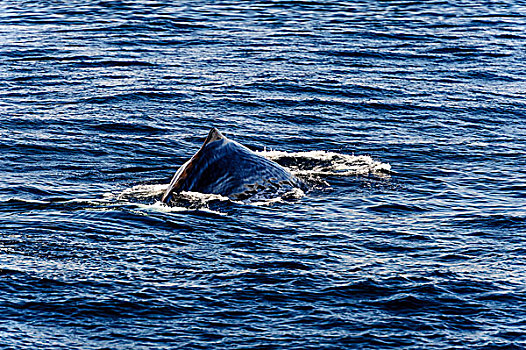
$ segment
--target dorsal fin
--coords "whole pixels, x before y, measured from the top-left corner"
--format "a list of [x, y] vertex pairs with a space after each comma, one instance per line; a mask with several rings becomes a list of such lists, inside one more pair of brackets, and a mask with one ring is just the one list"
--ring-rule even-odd
[[191, 159], [184, 164], [176, 173], [173, 178], [169, 186], [165, 192], [162, 198], [162, 202], [166, 203], [174, 192], [179, 190], [188, 177], [192, 171], [197, 161], [203, 153], [206, 145], [212, 142], [220, 140], [225, 138], [214, 126], [209, 132], [208, 136], [199, 150], [193, 155]]
[[202, 147], [203, 147], [209, 143], [225, 138], [217, 128], [213, 127], [210, 131]]

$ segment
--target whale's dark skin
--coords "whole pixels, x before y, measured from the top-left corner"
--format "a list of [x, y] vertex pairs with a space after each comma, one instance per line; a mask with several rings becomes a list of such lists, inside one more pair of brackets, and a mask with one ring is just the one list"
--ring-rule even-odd
[[223, 136], [216, 128], [212, 128], [201, 148], [177, 171], [162, 198], [162, 202], [168, 204], [173, 200], [175, 194], [185, 191], [190, 191], [227, 196], [232, 199], [246, 199], [258, 193], [277, 192], [281, 189], [290, 189], [296, 187], [302, 187], [302, 183], [287, 170], [278, 164], [255, 153], [246, 147]]

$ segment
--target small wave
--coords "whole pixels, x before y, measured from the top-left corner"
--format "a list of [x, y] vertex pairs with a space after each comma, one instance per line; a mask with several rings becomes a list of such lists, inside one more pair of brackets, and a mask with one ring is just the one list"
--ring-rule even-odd
[[71, 199], [60, 197], [48, 197], [37, 200], [24, 198], [10, 198], [5, 201], [0, 201], [0, 212], [5, 211], [22, 211], [54, 209], [68, 210], [70, 211], [80, 209], [106, 207], [110, 206], [114, 203], [106, 199], [88, 198], [79, 198]]
[[105, 61], [84, 61], [75, 63], [76, 67], [80, 68], [101, 67], [132, 67], [136, 66], [141, 67], [154, 67], [157, 65], [150, 62], [134, 60], [107, 60]]
[[96, 131], [101, 131], [105, 132], [110, 131], [113, 133], [134, 134], [146, 134], [150, 135], [155, 134], [160, 134], [166, 131], [162, 126], [152, 123], [143, 122], [141, 123], [133, 123], [118, 121], [106, 121], [104, 122], [99, 122], [87, 125], [87, 127]]
[[35, 210], [44, 209], [50, 206], [52, 203], [51, 201], [41, 200], [37, 200], [18, 198], [10, 198], [5, 201], [0, 201], [0, 212], [24, 211], [29, 210]]
[[456, 215], [456, 216], [451, 222], [457, 225], [464, 226], [469, 226], [475, 228], [481, 228], [504, 229], [508, 230], [515, 229], [520, 229], [526, 227], [526, 214], [519, 212], [514, 215], [510, 213], [506, 214], [484, 214], [468, 212]]
[[417, 205], [410, 205], [398, 203], [384, 203], [368, 207], [368, 210], [381, 213], [393, 213], [414, 212], [423, 212], [427, 211], [427, 209]]
[[122, 102], [133, 102], [155, 100], [159, 101], [164, 100], [184, 99], [188, 97], [185, 93], [171, 92], [167, 92], [157, 91], [159, 92], [151, 91], [135, 91], [137, 92], [118, 93], [111, 95], [104, 95], [91, 97], [79, 100], [78, 102], [92, 104], [108, 104]]

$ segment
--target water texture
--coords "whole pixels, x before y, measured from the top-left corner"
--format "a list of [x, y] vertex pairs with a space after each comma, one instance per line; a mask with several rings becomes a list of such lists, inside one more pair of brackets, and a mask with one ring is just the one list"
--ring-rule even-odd
[[[523, 349], [526, 345], [526, 3], [522, 1], [106, 1], [4, 1], [0, 1], [0, 349]], [[166, 208], [156, 200], [174, 173], [200, 146], [211, 126], [217, 126], [225, 135], [284, 164], [297, 174], [317, 178], [310, 190], [291, 197], [256, 203], [235, 202], [188, 193], [190, 206]]]

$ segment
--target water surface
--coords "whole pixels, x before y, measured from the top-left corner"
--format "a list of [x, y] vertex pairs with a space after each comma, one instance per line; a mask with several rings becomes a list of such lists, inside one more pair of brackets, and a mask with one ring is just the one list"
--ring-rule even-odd
[[[399, 349], [518, 349], [526, 346], [526, 125], [526, 5], [520, 1], [363, 1], [353, 2], [331, 1], [14, 1], [0, 3], [0, 342], [5, 349], [154, 349], [169, 348], [200, 349]], [[260, 203], [241, 203], [198, 197], [199, 206], [167, 209], [154, 200], [176, 170], [199, 148], [211, 126], [217, 126], [226, 136], [320, 179], [320, 186], [293, 198]], [[350, 160], [342, 170], [338, 165], [342, 159]]]

